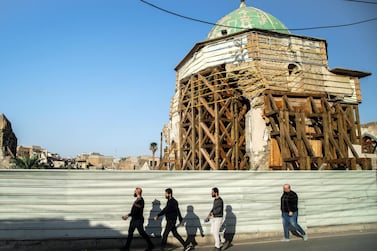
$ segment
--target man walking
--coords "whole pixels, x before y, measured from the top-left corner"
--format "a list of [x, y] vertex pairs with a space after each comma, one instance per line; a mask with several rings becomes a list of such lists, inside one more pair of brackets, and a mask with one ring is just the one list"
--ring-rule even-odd
[[139, 187], [137, 187], [134, 192], [134, 197], [136, 197], [136, 199], [133, 204], [131, 210], [131, 211], [128, 215], [122, 216], [122, 220], [126, 220], [130, 217], [132, 217], [129, 227], [128, 234], [128, 236], [126, 244], [121, 250], [126, 251], [130, 250], [130, 246], [133, 239], [133, 234], [135, 230], [136, 229], [137, 229], [139, 233], [146, 241], [148, 245], [146, 251], [151, 251], [154, 247], [154, 246], [146, 232], [145, 232], [143, 224], [144, 224], [143, 210], [144, 208], [144, 200], [142, 196], [142, 189]]
[[173, 196], [173, 192], [171, 188], [167, 188], [165, 191], [165, 198], [167, 199], [167, 203], [165, 207], [158, 215], [154, 217], [154, 220], [158, 220], [159, 217], [165, 215], [167, 223], [166, 224], [161, 243], [161, 250], [164, 250], [166, 246], [169, 233], [172, 232], [174, 237], [183, 245], [185, 251], [186, 251], [190, 250], [190, 246], [186, 245], [185, 241], [183, 239], [179, 234], [176, 227], [177, 216], [181, 225], [183, 220], [179, 207], [178, 202]]
[[289, 184], [284, 184], [283, 187], [283, 193], [281, 197], [281, 205], [282, 217], [284, 233], [284, 239], [281, 241], [289, 241], [289, 230], [297, 232], [305, 241], [306, 241], [308, 237], [304, 230], [302, 228], [298, 223], [298, 198], [297, 194], [293, 191], [292, 192], [291, 188]]
[[215, 243], [215, 251], [220, 251], [221, 249], [220, 232], [220, 228], [222, 224], [223, 216], [223, 210], [224, 206], [222, 198], [219, 195], [219, 189], [216, 187], [214, 187], [211, 194], [213, 198], [215, 198], [213, 202], [213, 206], [208, 216], [207, 215], [206, 221], [209, 221], [211, 217], [211, 231], [214, 237]]

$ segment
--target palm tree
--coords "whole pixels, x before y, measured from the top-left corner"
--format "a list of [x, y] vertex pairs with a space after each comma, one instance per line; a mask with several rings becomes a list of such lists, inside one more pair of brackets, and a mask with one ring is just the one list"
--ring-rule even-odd
[[156, 142], [152, 142], [151, 144], [150, 142], [150, 148], [149, 148], [152, 152], [153, 160], [152, 158], [153, 163], [152, 161], [153, 164], [152, 167], [154, 170], [155, 164], [155, 153], [158, 149], [158, 144]]
[[40, 158], [36, 155], [34, 155], [31, 157], [28, 156], [20, 158], [18, 157], [12, 159], [12, 163], [14, 164], [16, 168], [27, 169], [31, 169], [40, 168], [44, 166], [40, 163]]

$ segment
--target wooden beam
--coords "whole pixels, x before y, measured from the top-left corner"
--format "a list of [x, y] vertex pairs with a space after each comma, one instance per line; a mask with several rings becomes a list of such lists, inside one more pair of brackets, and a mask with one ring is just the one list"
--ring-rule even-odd
[[286, 111], [282, 113], [284, 117], [283, 119], [283, 123], [282, 127], [285, 127], [285, 131], [284, 129], [285, 135], [285, 139], [288, 145], [292, 153], [293, 151], [294, 156], [299, 156], [298, 150], [296, 146], [292, 140], [289, 134], [289, 119], [288, 112]]
[[[220, 148], [219, 143], [220, 145], [219, 138], [220, 131], [219, 124], [219, 115], [218, 100], [218, 96], [214, 93], [214, 108], [215, 114], [214, 119], [215, 127], [214, 140], [215, 138], [214, 144], [215, 142], [215, 164], [216, 168], [214, 169], [218, 170], [220, 165]], [[215, 90], [214, 92], [216, 92], [216, 89]], [[216, 88], [216, 86], [214, 87]]]
[[301, 119], [300, 114], [296, 113], [295, 120], [296, 128], [297, 140], [297, 144], [299, 152], [298, 160], [299, 162], [299, 168], [302, 169], [306, 169], [306, 161], [303, 160], [305, 160], [307, 156], [307, 152], [305, 148], [304, 144], [302, 140], [303, 137], [303, 133]]
[[355, 119], [357, 134], [358, 140], [358, 142], [361, 146], [362, 142], [362, 136], [361, 132], [360, 121], [359, 110], [357, 105], [353, 105], [354, 110], [355, 114]]
[[216, 165], [212, 160], [210, 156], [204, 149], [200, 149], [200, 150], [202, 153], [202, 154], [206, 160], [206, 161], [213, 170], [217, 170], [217, 166]]
[[307, 92], [303, 93], [295, 92], [279, 91], [271, 90], [265, 90], [265, 93], [269, 95], [278, 96], [282, 97], [282, 96], [286, 95], [288, 97], [298, 97], [305, 98], [309, 96], [314, 97], [320, 98], [328, 96], [326, 94], [320, 93]]
[[195, 128], [196, 122], [195, 120], [196, 114], [194, 106], [196, 100], [194, 98], [194, 92], [195, 92], [193, 83], [192, 85], [191, 83], [190, 93], [191, 101], [191, 115], [190, 113], [191, 119], [191, 160], [192, 169], [195, 169], [195, 162], [196, 142], [195, 144], [196, 138], [196, 132]]

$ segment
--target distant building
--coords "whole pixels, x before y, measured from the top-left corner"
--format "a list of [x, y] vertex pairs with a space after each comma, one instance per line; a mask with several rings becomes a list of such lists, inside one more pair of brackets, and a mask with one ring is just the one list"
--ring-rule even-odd
[[26, 157], [30, 157], [37, 156], [42, 159], [47, 159], [48, 153], [48, 151], [40, 146], [36, 146], [32, 145], [34, 146], [17, 146], [17, 157], [21, 157], [19, 158]]
[[37, 156], [42, 164], [45, 164], [46, 167], [53, 168], [65, 168], [67, 164], [67, 160], [62, 159], [60, 155], [52, 153], [45, 149], [40, 146], [36, 146], [35, 145], [31, 146], [17, 146], [17, 157], [22, 158], [31, 158], [35, 156]]
[[134, 156], [130, 157], [124, 158], [117, 160], [114, 161], [114, 169], [121, 170], [144, 170], [142, 171], [149, 170], [153, 170], [158, 169], [159, 163], [160, 163], [160, 159], [156, 157], [155, 156], [154, 161], [152, 156]]
[[79, 155], [76, 159], [76, 166], [79, 168], [88, 169], [112, 169], [113, 167], [113, 162], [114, 158], [111, 156], [105, 156], [99, 153], [92, 153], [88, 154], [87, 153]]

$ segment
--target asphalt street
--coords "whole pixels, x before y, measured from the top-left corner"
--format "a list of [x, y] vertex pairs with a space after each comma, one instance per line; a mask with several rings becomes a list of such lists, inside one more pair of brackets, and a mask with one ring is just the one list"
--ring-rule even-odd
[[[293, 239], [289, 242], [271, 241], [267, 241], [243, 243], [236, 243], [227, 250], [232, 251], [305, 251], [377, 251], [377, 232], [375, 233], [363, 233], [365, 234], [355, 233], [347, 235], [333, 236], [320, 236], [304, 241], [300, 239]], [[198, 248], [194, 249], [197, 251], [211, 250], [211, 247]]]
[[[233, 251], [377, 251], [377, 232], [354, 232], [350, 233], [343, 233], [328, 235], [324, 235], [312, 237], [309, 236], [309, 240], [305, 241], [297, 238], [292, 238], [290, 242], [282, 242], [279, 240], [255, 240], [248, 242], [249, 241], [236, 242], [229, 248], [226, 250]], [[205, 246], [198, 246], [193, 250], [198, 251], [211, 251], [213, 246], [207, 245]], [[179, 251], [184, 249], [181, 246], [180, 247], [167, 249], [169, 251]], [[145, 250], [138, 248], [133, 248], [130, 250], [136, 251]], [[109, 251], [114, 251], [118, 249], [106, 250]], [[159, 250], [157, 247], [153, 250]]]

